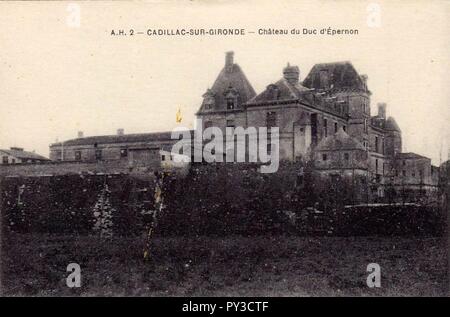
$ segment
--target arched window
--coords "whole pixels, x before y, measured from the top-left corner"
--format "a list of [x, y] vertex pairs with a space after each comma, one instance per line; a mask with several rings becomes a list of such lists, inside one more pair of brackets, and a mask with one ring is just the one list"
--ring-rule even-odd
[[234, 98], [227, 98], [227, 109], [230, 110], [234, 109], [235, 107], [235, 102]]

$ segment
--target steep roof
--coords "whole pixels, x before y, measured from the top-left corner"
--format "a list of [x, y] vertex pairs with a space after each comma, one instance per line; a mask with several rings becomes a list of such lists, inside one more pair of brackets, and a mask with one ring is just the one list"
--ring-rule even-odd
[[[303, 82], [304, 87], [319, 89], [338, 89], [349, 88], [367, 91], [367, 88], [362, 77], [357, 72], [351, 62], [347, 61], [339, 62], [315, 64]], [[321, 73], [326, 74], [325, 78], [328, 83], [328, 87], [323, 87], [323, 83], [321, 81]]]
[[265, 90], [253, 98], [248, 102], [249, 105], [254, 104], [267, 102], [279, 100], [294, 100], [292, 99], [308, 101], [303, 93], [310, 91], [311, 90], [298, 83], [291, 83], [287, 80], [285, 78], [281, 78], [280, 80], [273, 84], [268, 85]]
[[10, 149], [6, 150], [7, 149], [0, 149], [0, 152], [2, 152], [17, 158], [20, 159], [24, 159], [43, 160], [49, 160], [49, 159], [36, 153], [27, 151], [14, 149]]
[[[233, 56], [232, 52], [227, 52], [227, 60], [225, 66], [220, 72], [212, 87], [205, 93], [204, 97], [211, 96], [214, 100], [214, 105], [212, 109], [217, 111], [226, 110], [226, 100], [225, 96], [229, 90], [237, 91], [237, 105], [239, 106], [245, 103], [256, 95], [255, 91], [239, 65], [233, 62]], [[206, 100], [205, 98], [199, 111], [203, 111]]]
[[401, 132], [401, 131], [398, 125], [393, 117], [388, 117], [385, 124], [385, 129], [388, 130]]
[[341, 128], [336, 133], [332, 135], [322, 139], [318, 144], [315, 149], [315, 151], [322, 151], [343, 150], [365, 150], [364, 146], [360, 142], [355, 139], [351, 137]]
[[[63, 142], [64, 146], [83, 145], [92, 145], [96, 143], [101, 144], [126, 143], [142, 142], [161, 141], [166, 141], [171, 140], [171, 132], [158, 132], [154, 133], [129, 134], [119, 135], [113, 135], [95, 136], [89, 137], [79, 138], [68, 140]], [[61, 145], [61, 143], [56, 143], [51, 145], [53, 146]]]

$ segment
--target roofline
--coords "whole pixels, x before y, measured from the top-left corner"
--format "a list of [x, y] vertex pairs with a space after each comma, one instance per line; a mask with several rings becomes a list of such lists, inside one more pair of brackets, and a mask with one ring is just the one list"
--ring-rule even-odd
[[31, 157], [16, 155], [8, 152], [11, 150], [1, 149], [0, 148], [0, 152], [20, 159], [24, 159], [41, 160], [50, 160], [50, 159], [37, 153], [28, 151], [22, 151], [20, 152], [32, 154], [34, 156], [38, 156], [36, 157]]
[[[99, 135], [80, 138], [69, 139], [69, 140], [64, 141], [50, 144], [49, 147], [62, 146], [66, 145], [66, 143], [78, 140], [88, 139], [93, 138], [114, 137], [124, 138], [132, 136], [149, 136], [163, 134], [167, 134], [171, 135], [172, 131], [162, 131], [164, 132], [159, 132], [139, 133], [129, 134], [119, 135], [115, 134], [109, 135]], [[170, 137], [166, 138], [157, 139], [159, 140], [157, 141], [165, 140], [163, 141], [174, 140]], [[106, 144], [113, 143], [117, 143], [117, 141], [114, 141], [110, 142], [100, 142]], [[186, 130], [190, 132], [195, 131], [192, 129]], [[75, 144], [78, 145], [85, 145], [83, 144]], [[69, 144], [68, 146], [73, 146]], [[89, 144], [91, 143], [87, 143], [85, 144]]]

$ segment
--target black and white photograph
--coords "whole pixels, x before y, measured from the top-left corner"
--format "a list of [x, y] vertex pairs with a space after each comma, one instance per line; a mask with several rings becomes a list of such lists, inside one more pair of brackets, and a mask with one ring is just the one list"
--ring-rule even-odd
[[[0, 4], [0, 296], [10, 297], [181, 297], [170, 309], [178, 313], [263, 312], [272, 309], [270, 299], [278, 297], [446, 297], [450, 294], [449, 265], [450, 81], [450, 1], [266, 1], [179, 1], [5, 1]], [[205, 299], [224, 297], [224, 305]], [[253, 302], [245, 297], [264, 298]], [[232, 296], [241, 301], [225, 301]]]

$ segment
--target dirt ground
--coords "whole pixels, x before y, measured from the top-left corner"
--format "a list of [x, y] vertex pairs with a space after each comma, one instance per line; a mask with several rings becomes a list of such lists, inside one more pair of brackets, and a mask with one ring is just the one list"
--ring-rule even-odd
[[[96, 237], [56, 237], [37, 235], [12, 235], [3, 239], [2, 262], [2, 295], [11, 296], [37, 295], [42, 296], [94, 296], [98, 295], [115, 296], [374, 296], [443, 296], [448, 294], [447, 259], [446, 242], [440, 238], [369, 237], [356, 237], [352, 238], [280, 236], [266, 237], [240, 237], [157, 238], [153, 242], [150, 261], [143, 262], [143, 238], [129, 238], [117, 237], [107, 240]], [[67, 265], [74, 262], [81, 266], [82, 285], [79, 289], [66, 287]], [[381, 288], [369, 288], [366, 284], [368, 263], [378, 263], [381, 268]]]

